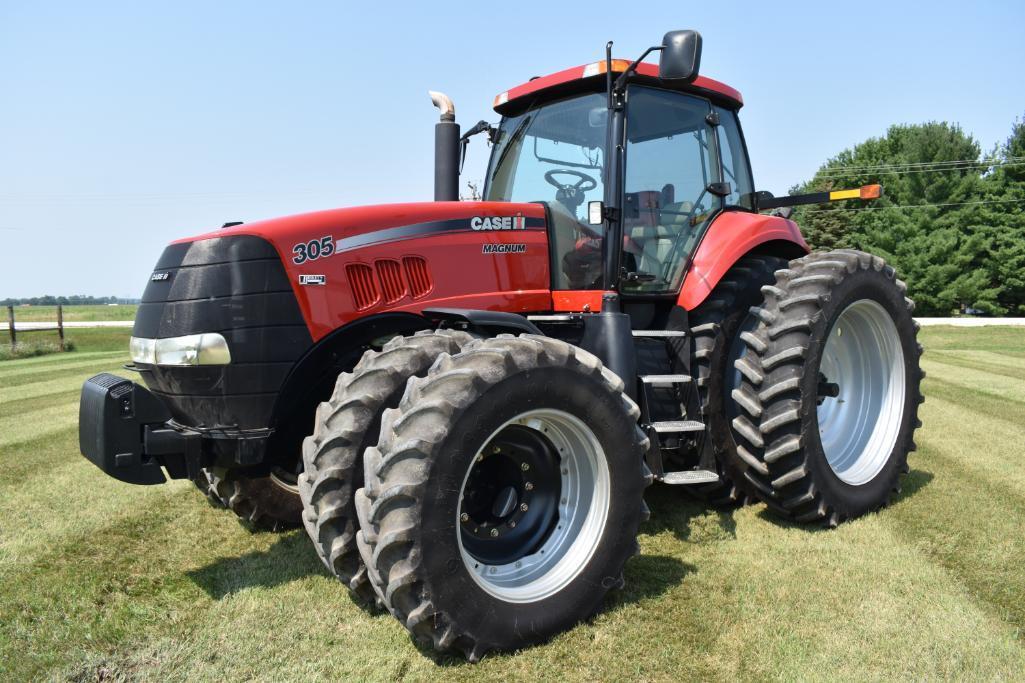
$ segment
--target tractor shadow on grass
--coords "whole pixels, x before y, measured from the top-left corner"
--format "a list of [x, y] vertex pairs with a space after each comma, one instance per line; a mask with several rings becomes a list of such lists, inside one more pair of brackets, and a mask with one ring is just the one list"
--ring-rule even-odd
[[[695, 566], [670, 556], [643, 553], [628, 561], [624, 573], [625, 585], [622, 589], [610, 591], [606, 596], [604, 605], [597, 614], [581, 623], [590, 625], [596, 620], [636, 603], [652, 598], [656, 598], [682, 583], [687, 576], [697, 571]], [[449, 653], [440, 653], [410, 637], [410, 642], [422, 656], [442, 668], [454, 668], [467, 667], [471, 671], [478, 665], [469, 662], [460, 655]], [[527, 657], [533, 647], [546, 645], [548, 640], [515, 652], [492, 652], [488, 657], [514, 658], [526, 653]]]
[[655, 535], [669, 531], [680, 541], [690, 543], [736, 539], [736, 523], [734, 517], [734, 509], [717, 508], [688, 496], [678, 487], [666, 485], [654, 485], [645, 491], [645, 500], [651, 511], [651, 518], [640, 526], [640, 536]]
[[220, 558], [204, 567], [187, 572], [188, 576], [213, 599], [218, 600], [244, 589], [252, 587], [272, 588], [315, 574], [330, 576], [313, 549], [305, 532], [300, 529], [281, 535], [267, 550], [250, 552], [243, 555]]

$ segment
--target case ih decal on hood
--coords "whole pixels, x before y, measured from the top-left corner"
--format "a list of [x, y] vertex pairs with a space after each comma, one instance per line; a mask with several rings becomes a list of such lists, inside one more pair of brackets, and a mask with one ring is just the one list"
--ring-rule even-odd
[[544, 218], [529, 218], [519, 214], [515, 216], [475, 216], [468, 219], [463, 218], [448, 220], [426, 222], [385, 229], [340, 239], [336, 242], [336, 251], [340, 252], [383, 242], [420, 237], [440, 233], [466, 231], [521, 230], [526, 229], [544, 229], [545, 223]]
[[518, 214], [514, 216], [474, 216], [468, 219], [464, 218], [418, 223], [387, 228], [335, 240], [330, 236], [295, 244], [291, 249], [293, 262], [297, 265], [331, 255], [338, 252], [348, 251], [370, 245], [397, 240], [414, 238], [441, 233], [465, 231], [504, 231], [511, 230], [544, 229], [545, 223], [544, 218], [532, 218]]
[[527, 220], [521, 214], [513, 216], [480, 217], [476, 216], [470, 219], [470, 227], [474, 230], [521, 230], [527, 228]]

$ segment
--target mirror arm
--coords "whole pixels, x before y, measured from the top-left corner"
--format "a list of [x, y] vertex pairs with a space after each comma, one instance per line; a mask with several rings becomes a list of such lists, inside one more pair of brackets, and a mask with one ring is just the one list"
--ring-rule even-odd
[[[626, 79], [635, 71], [638, 66], [650, 53], [663, 50], [663, 46], [651, 46], [641, 56], [631, 63], [628, 67], [616, 80], [611, 89], [611, 92], [618, 93], [622, 91], [625, 86]], [[611, 63], [607, 67], [607, 74], [611, 69]], [[608, 49], [611, 50], [611, 42]]]

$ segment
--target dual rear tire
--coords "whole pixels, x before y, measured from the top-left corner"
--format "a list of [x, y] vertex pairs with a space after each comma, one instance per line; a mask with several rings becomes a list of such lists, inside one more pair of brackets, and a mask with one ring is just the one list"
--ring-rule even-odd
[[922, 400], [920, 358], [922, 349], [915, 339], [918, 327], [912, 317], [913, 302], [906, 297], [906, 287], [882, 258], [851, 250], [815, 253], [795, 261], [776, 273], [776, 282], [763, 288], [764, 302], [751, 310], [755, 324], [739, 336], [746, 347], [735, 363], [738, 381], [731, 393], [737, 414], [732, 423], [745, 481], [773, 511], [800, 522], [821, 522], [831, 526], [885, 506], [899, 487], [900, 476], [908, 471], [907, 456], [914, 448], [914, 430], [921, 425], [916, 413]]

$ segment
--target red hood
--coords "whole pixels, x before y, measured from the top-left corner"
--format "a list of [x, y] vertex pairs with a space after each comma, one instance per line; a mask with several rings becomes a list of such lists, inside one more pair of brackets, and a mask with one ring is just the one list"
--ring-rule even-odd
[[390, 227], [476, 216], [507, 216], [521, 214], [526, 217], [544, 218], [544, 207], [539, 204], [496, 202], [418, 202], [354, 207], [326, 210], [270, 219], [243, 224], [177, 240], [174, 242], [187, 242], [236, 235], [256, 235], [280, 246], [307, 239], [310, 235], [333, 234], [336, 238], [357, 235]]

